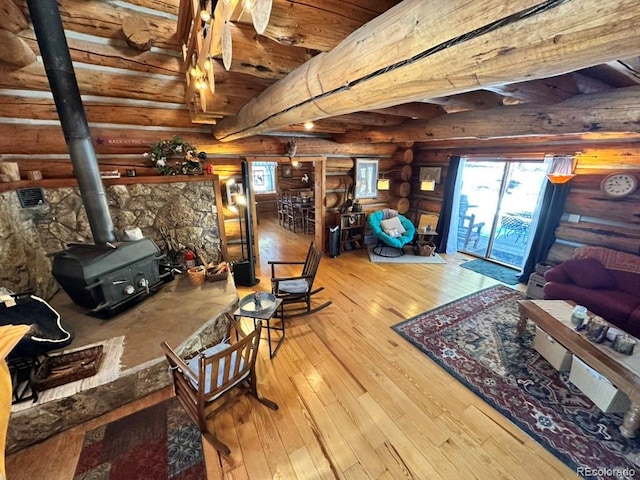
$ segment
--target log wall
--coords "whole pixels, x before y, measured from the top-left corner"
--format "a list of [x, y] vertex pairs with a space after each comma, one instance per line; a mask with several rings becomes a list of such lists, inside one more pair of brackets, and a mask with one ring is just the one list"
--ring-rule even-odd
[[[274, 157], [278, 162], [289, 161], [284, 155], [291, 137], [258, 136], [240, 141], [220, 143], [211, 134], [210, 125], [193, 124], [185, 102], [185, 77], [180, 43], [175, 35], [179, 1], [136, 0], [134, 4], [146, 7], [138, 16], [153, 27], [153, 49], [142, 52], [128, 44], [122, 30], [122, 20], [132, 13], [126, 3], [87, 2], [78, 0], [60, 0], [59, 5], [66, 36], [96, 153], [101, 170], [118, 170], [122, 176], [134, 171], [138, 178], [159, 175], [143, 155], [155, 143], [178, 135], [201, 151], [207, 152], [223, 188], [229, 177], [241, 178], [240, 161], [249, 156]], [[2, 28], [12, 33], [33, 56], [23, 56], [12, 63], [0, 60], [0, 154], [5, 161], [18, 163], [22, 178], [26, 182], [30, 172], [39, 171], [45, 181], [73, 178], [73, 170], [32, 25], [28, 20], [28, 9], [25, 0], [15, 0], [16, 6]], [[214, 60], [216, 82], [230, 88], [211, 97], [217, 111], [235, 115], [243, 104], [273, 82], [276, 78], [259, 78], [241, 71], [226, 71], [219, 60]], [[396, 149], [394, 144], [341, 144], [321, 138], [303, 137], [296, 139], [298, 156], [331, 156], [349, 161], [353, 156], [389, 158]], [[271, 214], [275, 209], [274, 196], [256, 196], [259, 214]], [[224, 208], [224, 219], [229, 220], [230, 242], [238, 242], [237, 214]], [[290, 179], [280, 179], [282, 186], [289, 188], [304, 188], [299, 174]], [[0, 184], [0, 191], [12, 190], [27, 183], [12, 185]], [[313, 182], [313, 167], [303, 166]]]
[[640, 179], [640, 147], [588, 148], [577, 155], [576, 177], [571, 181], [571, 189], [565, 205], [564, 216], [556, 232], [557, 241], [550, 253], [550, 260], [559, 261], [570, 258], [575, 246], [584, 245], [601, 246], [638, 255], [640, 255], [640, 190], [622, 199], [614, 199], [604, 194], [600, 189], [600, 185], [605, 176], [611, 173], [621, 171], [630, 172]]
[[[571, 257], [575, 248], [583, 245], [600, 246], [635, 254], [640, 254], [640, 189], [631, 195], [621, 199], [614, 199], [604, 194], [600, 189], [600, 185], [605, 176], [611, 173], [621, 171], [632, 172], [640, 181], [640, 147], [632, 145], [613, 145], [608, 147], [584, 148], [577, 155], [576, 177], [571, 181], [570, 191], [565, 206], [561, 222], [556, 231], [556, 242], [551, 249], [547, 260], [556, 264]], [[421, 213], [440, 213], [444, 185], [450, 154], [464, 155], [464, 150], [460, 149], [450, 150], [418, 150], [416, 153], [414, 174], [412, 178], [411, 217], [417, 224]], [[442, 168], [442, 180], [434, 192], [419, 192], [419, 169], [424, 166]], [[485, 148], [481, 153], [476, 148], [473, 153], [491, 155], [490, 149]], [[526, 153], [519, 150], [512, 152], [514, 156], [530, 156]], [[509, 155], [509, 150], [501, 149], [494, 154]]]

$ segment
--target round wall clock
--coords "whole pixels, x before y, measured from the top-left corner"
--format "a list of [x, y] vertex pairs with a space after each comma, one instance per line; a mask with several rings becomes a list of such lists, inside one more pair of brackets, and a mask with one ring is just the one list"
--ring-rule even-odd
[[632, 173], [618, 172], [607, 175], [602, 181], [600, 187], [603, 193], [611, 197], [618, 198], [622, 198], [635, 192], [638, 187], [638, 180]]

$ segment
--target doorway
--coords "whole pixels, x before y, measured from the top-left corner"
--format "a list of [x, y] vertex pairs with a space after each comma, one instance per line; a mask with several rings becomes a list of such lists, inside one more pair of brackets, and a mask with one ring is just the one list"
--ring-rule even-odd
[[544, 161], [466, 160], [462, 163], [459, 207], [458, 230], [458, 250], [482, 258], [516, 268], [520, 268], [524, 265], [533, 233], [541, 196], [546, 182], [547, 165]]

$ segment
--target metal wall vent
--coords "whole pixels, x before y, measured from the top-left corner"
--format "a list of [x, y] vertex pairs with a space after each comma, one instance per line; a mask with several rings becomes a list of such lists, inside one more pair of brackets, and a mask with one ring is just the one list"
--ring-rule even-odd
[[34, 187], [32, 188], [26, 188], [18, 189], [17, 191], [20, 203], [22, 208], [26, 208], [38, 206], [45, 204], [44, 194], [42, 188]]

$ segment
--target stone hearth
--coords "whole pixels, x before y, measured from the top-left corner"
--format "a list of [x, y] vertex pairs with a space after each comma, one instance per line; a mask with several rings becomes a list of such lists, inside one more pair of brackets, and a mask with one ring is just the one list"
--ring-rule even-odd
[[237, 305], [238, 295], [231, 275], [224, 281], [208, 283], [195, 287], [191, 285], [186, 275], [178, 275], [175, 280], [164, 285], [159, 292], [112, 319], [104, 320], [86, 315], [84, 310], [74, 304], [63, 291], [58, 292], [50, 302], [76, 336], [70, 348], [76, 348], [120, 336], [125, 335], [124, 350], [121, 361], [122, 370], [117, 380], [68, 397], [11, 413], [7, 443], [7, 453], [11, 453], [32, 444], [170, 385], [171, 381], [160, 343], [164, 340], [182, 355], [195, 351], [205, 345], [217, 342], [222, 338], [226, 325], [224, 313], [234, 310]]

